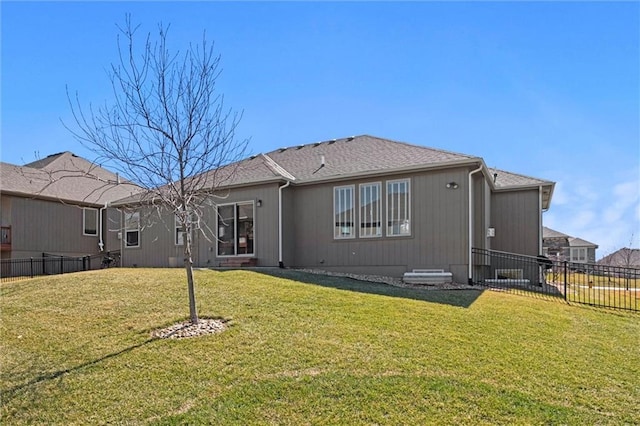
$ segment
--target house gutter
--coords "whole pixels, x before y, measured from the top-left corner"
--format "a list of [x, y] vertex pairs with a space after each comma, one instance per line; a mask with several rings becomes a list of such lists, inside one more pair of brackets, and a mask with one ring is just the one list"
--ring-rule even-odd
[[283, 189], [287, 188], [291, 183], [289, 179], [285, 184], [279, 187], [279, 195], [278, 218], [278, 225], [279, 235], [278, 240], [279, 262], [279, 267], [284, 269], [283, 256], [283, 234], [282, 211], [282, 199]]
[[472, 285], [472, 257], [473, 235], [473, 185], [473, 180], [472, 175], [479, 172], [483, 170], [484, 166], [481, 164], [478, 168], [470, 172], [469, 171], [468, 180], [469, 187], [468, 198], [468, 264], [468, 283]]

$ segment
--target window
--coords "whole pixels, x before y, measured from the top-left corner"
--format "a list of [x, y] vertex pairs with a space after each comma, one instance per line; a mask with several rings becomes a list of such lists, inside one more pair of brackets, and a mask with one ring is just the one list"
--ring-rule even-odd
[[140, 227], [140, 216], [139, 212], [125, 212], [124, 217], [125, 243], [125, 247], [131, 248], [132, 247], [139, 247]]
[[174, 231], [175, 229], [174, 237], [174, 241], [175, 245], [179, 246], [183, 246], [184, 244], [184, 232], [183, 232], [181, 223], [178, 215], [174, 215]]
[[404, 180], [387, 181], [387, 236], [397, 236], [410, 235], [410, 183], [408, 179], [402, 179]]
[[354, 238], [355, 236], [354, 224], [355, 220], [354, 197], [354, 185], [349, 186], [335, 187], [334, 190], [334, 238], [338, 239], [349, 238]]
[[382, 234], [382, 220], [381, 183], [372, 183], [370, 184], [361, 184], [359, 187], [360, 193], [359, 197], [360, 211], [360, 229], [359, 233], [360, 237], [380, 237]]
[[254, 254], [254, 219], [255, 215], [253, 202], [247, 202], [243, 203], [237, 203], [218, 206], [218, 233], [217, 237], [218, 243], [218, 247], [217, 252], [219, 256], [248, 255]]
[[571, 261], [574, 262], [579, 262], [583, 263], [587, 261], [586, 256], [586, 248], [571, 248], [570, 251], [571, 257]]
[[94, 236], [98, 236], [98, 210], [93, 208], [83, 208], [83, 235]]

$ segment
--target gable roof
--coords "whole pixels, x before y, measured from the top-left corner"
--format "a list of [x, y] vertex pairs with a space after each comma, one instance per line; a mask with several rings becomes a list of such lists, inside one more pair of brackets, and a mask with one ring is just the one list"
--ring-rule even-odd
[[608, 255], [597, 261], [598, 264], [614, 266], [621, 267], [625, 267], [640, 268], [640, 249], [626, 248], [627, 247], [620, 249], [615, 252]]
[[493, 168], [489, 168], [494, 183], [497, 188], [514, 188], [528, 186], [544, 185], [550, 183], [548, 181], [524, 175]]
[[92, 205], [99, 205], [125, 197], [129, 196], [140, 191], [139, 187], [129, 182], [121, 180], [117, 175], [70, 152], [62, 152], [28, 164], [24, 166], [19, 166], [7, 163], [0, 163], [0, 192], [29, 197], [48, 199]]
[[[290, 182], [296, 185], [302, 185], [384, 174], [402, 173], [457, 166], [467, 166], [475, 168], [481, 165], [487, 180], [490, 173], [482, 158], [439, 149], [430, 148], [366, 135], [362, 135], [277, 149], [264, 154], [255, 155], [235, 163], [205, 173], [206, 187], [226, 188], [276, 182]], [[493, 178], [488, 182], [494, 190], [505, 190], [543, 187], [543, 208], [548, 208], [555, 184], [552, 182], [504, 171], [498, 171], [500, 178], [493, 182]], [[142, 198], [133, 196], [119, 201], [118, 204], [139, 202]]]
[[[289, 181], [296, 185], [301, 185], [385, 174], [403, 173], [458, 166], [478, 167], [482, 166], [484, 174], [492, 188], [496, 191], [543, 187], [543, 208], [548, 208], [555, 184], [552, 182], [496, 169], [488, 169], [481, 157], [473, 156], [366, 135], [362, 135], [277, 149], [264, 154], [255, 155], [243, 160], [210, 171], [193, 179], [204, 177], [207, 187], [226, 188]], [[76, 171], [79, 164], [102, 177], [101, 181], [113, 183], [117, 176], [68, 152], [54, 155], [23, 166], [23, 170], [39, 170], [48, 173], [68, 169], [71, 163]], [[126, 194], [113, 199], [114, 191], [107, 196], [91, 197], [99, 201], [108, 198], [108, 201], [118, 200], [115, 204], [124, 204], [142, 201], [137, 187], [132, 187]], [[61, 198], [61, 194], [76, 199], [81, 196], [81, 186], [76, 186], [73, 190], [59, 187], [55, 184], [47, 187], [43, 194]], [[29, 187], [23, 192], [34, 193], [34, 188]], [[498, 178], [488, 178], [497, 172]], [[88, 188], [90, 193], [95, 193], [96, 189]], [[29, 186], [23, 181], [22, 186]]]
[[570, 247], [581, 247], [594, 248], [598, 248], [598, 245], [582, 239], [573, 237], [569, 237], [568, 242]]
[[[410, 144], [366, 135], [362, 135], [277, 149], [223, 168], [233, 168], [237, 176], [231, 177], [232, 173], [216, 169], [215, 173], [225, 178], [216, 180], [219, 185], [224, 180], [223, 186], [241, 185], [268, 180], [277, 177], [294, 182], [298, 185], [385, 173], [385, 174], [415, 171], [461, 165], [477, 166], [485, 164], [482, 158], [454, 152]], [[534, 187], [542, 185], [553, 186], [553, 182], [495, 169], [490, 169], [499, 174], [499, 179], [491, 183], [495, 189]], [[255, 162], [265, 162], [265, 168]], [[486, 175], [490, 170], [485, 167]]]
[[566, 234], [560, 232], [547, 227], [543, 226], [543, 239], [552, 238], [563, 238], [567, 239], [571, 237], [570, 236]]
[[566, 239], [569, 247], [577, 247], [598, 248], [598, 245], [585, 240], [580, 238], [577, 238], [543, 226], [543, 240], [548, 239], [555, 238], [559, 238]]
[[479, 162], [480, 158], [467, 155], [400, 142], [366, 135], [358, 136], [308, 144], [271, 151], [267, 155], [295, 177], [298, 183], [308, 183], [344, 177], [357, 176], [376, 173], [424, 169], [429, 167]]

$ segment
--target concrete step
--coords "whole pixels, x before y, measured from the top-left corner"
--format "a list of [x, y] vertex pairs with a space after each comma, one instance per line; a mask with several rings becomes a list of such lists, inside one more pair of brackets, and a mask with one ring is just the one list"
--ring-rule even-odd
[[220, 267], [252, 267], [257, 266], [257, 259], [252, 257], [235, 257], [233, 258], [228, 258], [220, 261], [219, 264]]

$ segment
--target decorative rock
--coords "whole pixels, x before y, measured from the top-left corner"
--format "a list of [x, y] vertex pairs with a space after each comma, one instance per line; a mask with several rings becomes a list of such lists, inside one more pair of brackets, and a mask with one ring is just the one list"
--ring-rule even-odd
[[368, 275], [336, 272], [314, 269], [298, 269], [299, 271], [314, 274], [348, 278], [361, 281], [380, 283], [397, 287], [408, 288], [432, 290], [443, 290], [466, 289], [476, 289], [478, 288], [467, 284], [462, 284], [453, 282], [449, 283], [440, 283], [428, 286], [417, 284], [405, 283], [402, 279], [393, 277], [374, 275]]
[[165, 338], [178, 339], [189, 338], [218, 333], [224, 331], [226, 327], [225, 321], [220, 319], [199, 319], [198, 324], [193, 324], [189, 321], [186, 321], [172, 325], [163, 329], [153, 331], [151, 335], [155, 338]]

